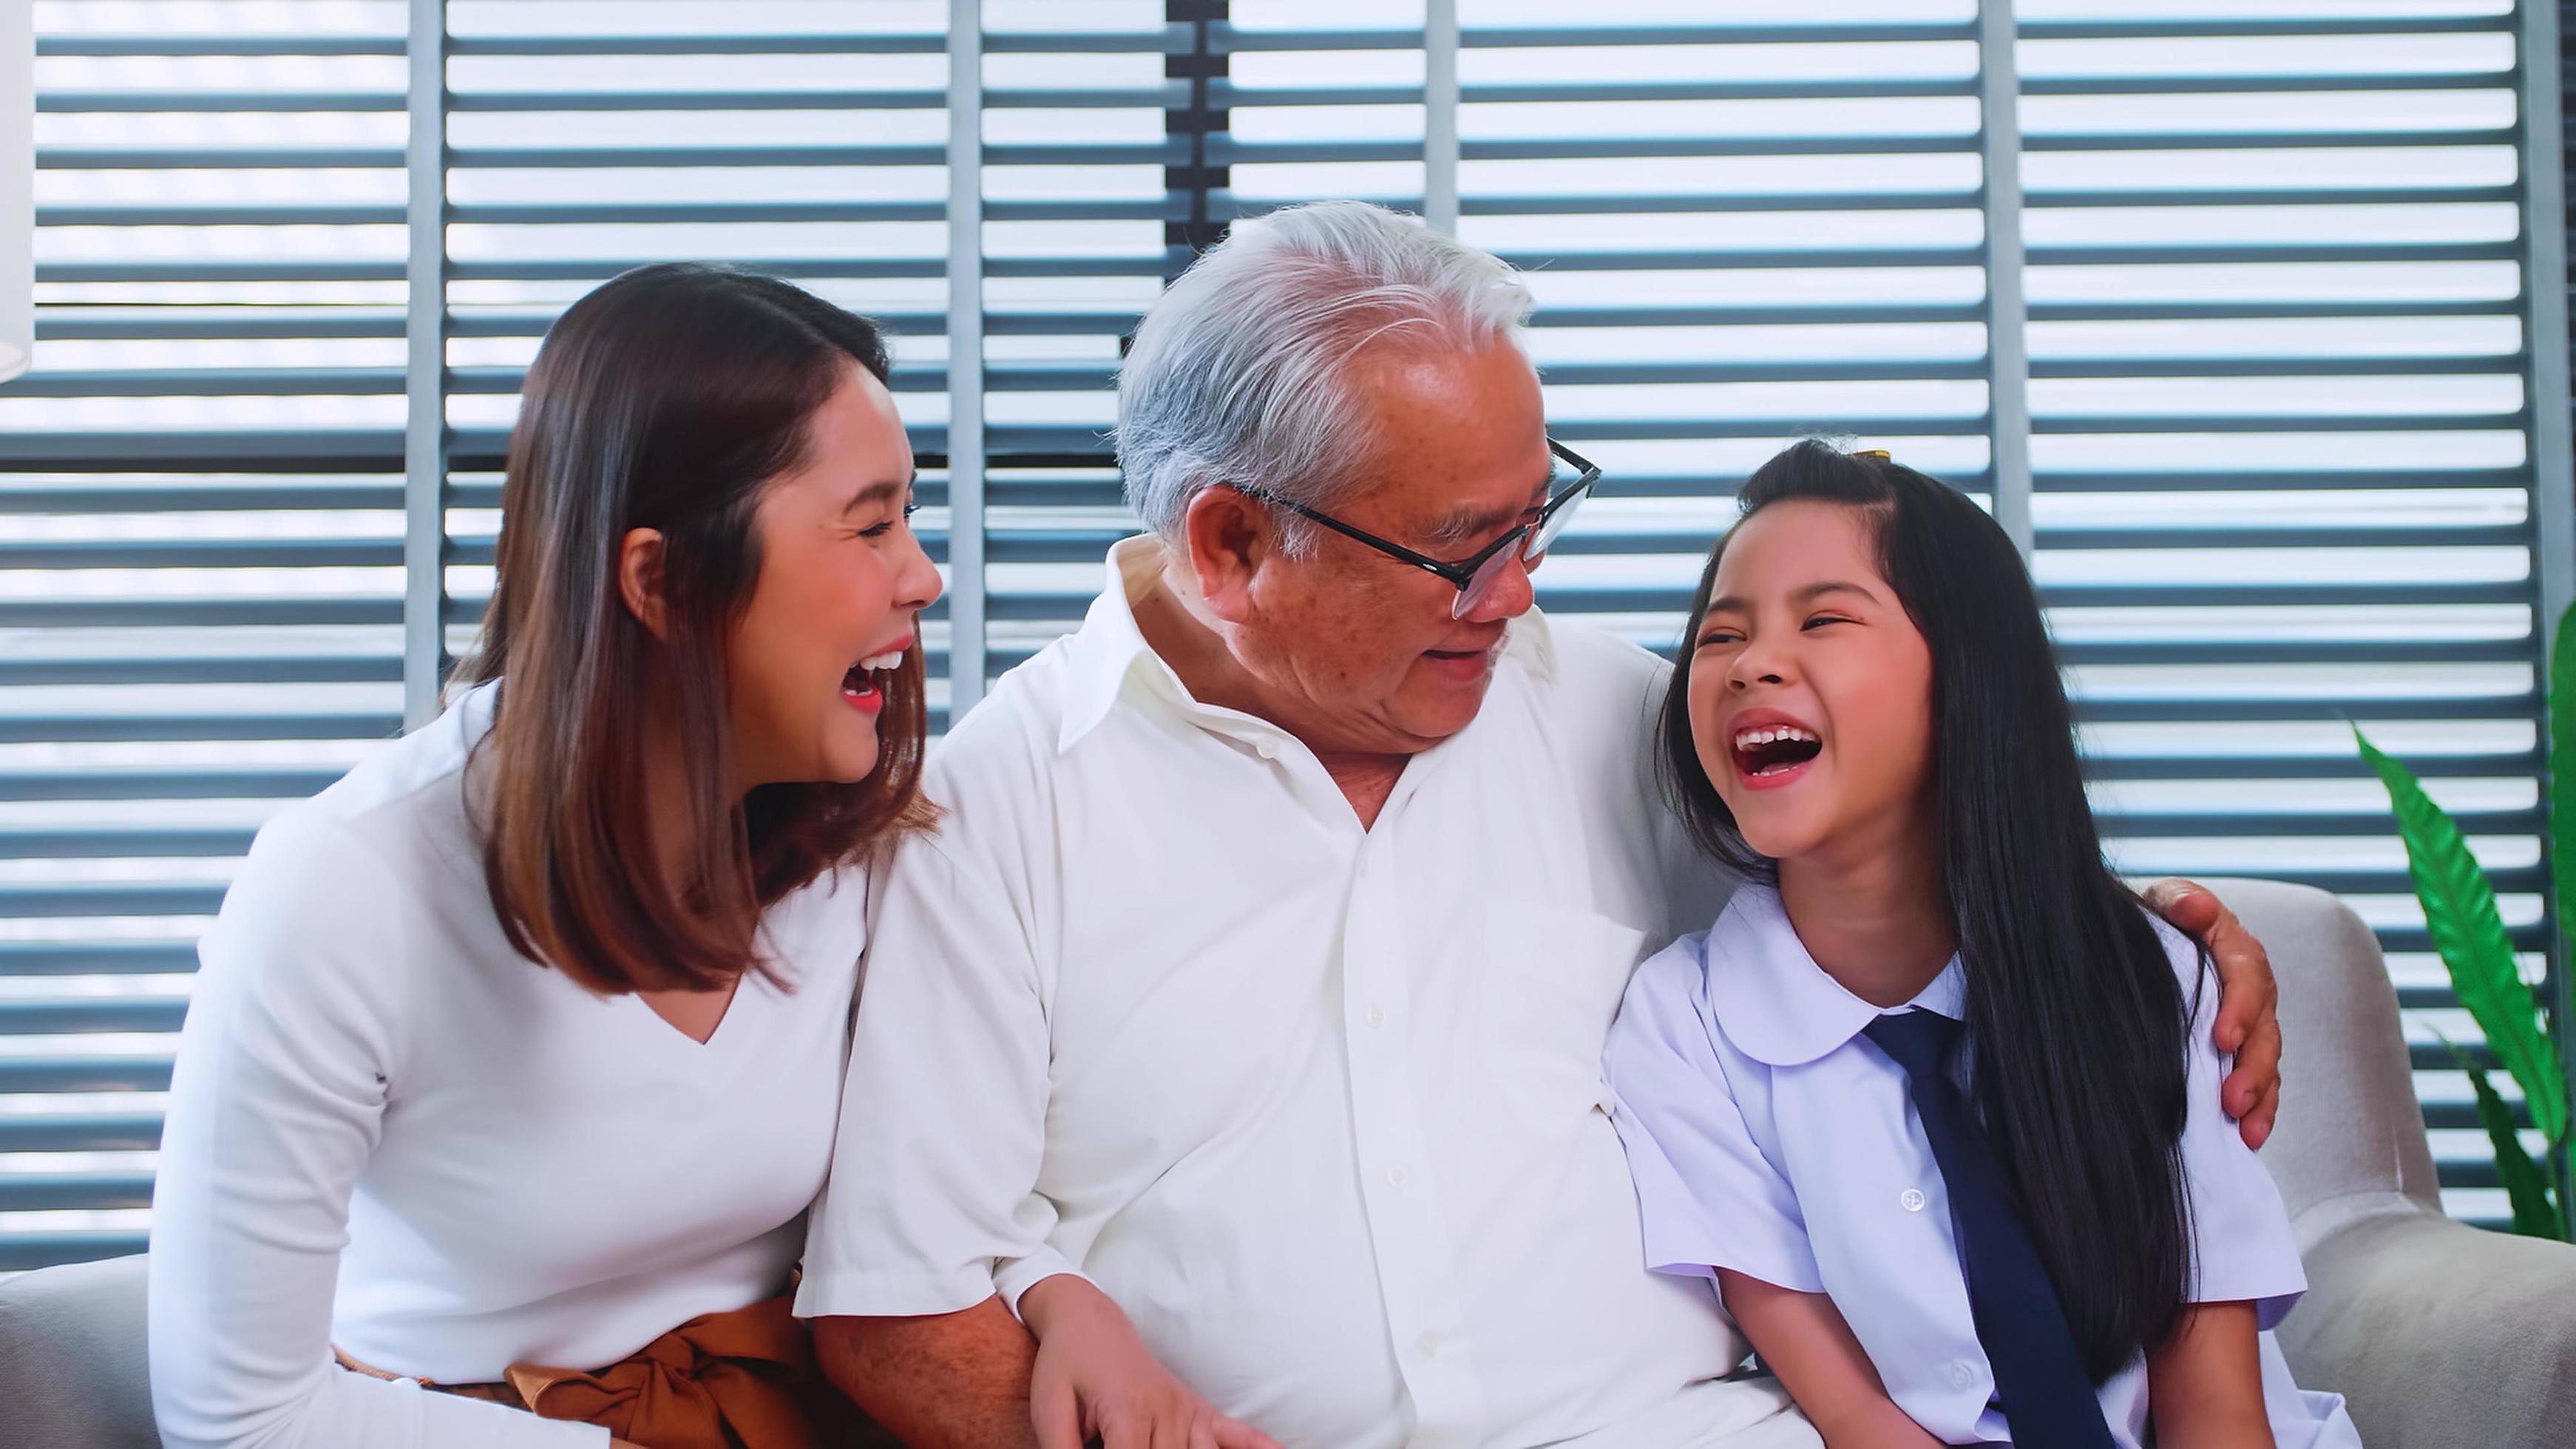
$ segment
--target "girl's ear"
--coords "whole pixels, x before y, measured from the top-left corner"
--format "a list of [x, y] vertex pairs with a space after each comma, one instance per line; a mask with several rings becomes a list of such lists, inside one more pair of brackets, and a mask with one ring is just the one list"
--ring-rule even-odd
[[1264, 564], [1278, 557], [1278, 539], [1265, 508], [1231, 487], [1217, 486], [1204, 489], [1190, 502], [1184, 516], [1184, 545], [1202, 597], [1215, 616], [1229, 623], [1241, 623], [1250, 614], [1252, 581]]
[[667, 614], [663, 588], [664, 568], [664, 536], [656, 529], [638, 528], [627, 531], [621, 543], [618, 561], [618, 581], [621, 600], [629, 613], [659, 641], [667, 641]]

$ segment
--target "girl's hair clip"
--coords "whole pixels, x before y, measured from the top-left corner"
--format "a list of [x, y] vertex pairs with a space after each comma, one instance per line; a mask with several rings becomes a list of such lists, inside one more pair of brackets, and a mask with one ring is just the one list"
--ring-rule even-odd
[[1892, 461], [1891, 455], [1887, 450], [1879, 449], [1866, 449], [1853, 451], [1849, 456], [1865, 458], [1874, 458], [1888, 461]]

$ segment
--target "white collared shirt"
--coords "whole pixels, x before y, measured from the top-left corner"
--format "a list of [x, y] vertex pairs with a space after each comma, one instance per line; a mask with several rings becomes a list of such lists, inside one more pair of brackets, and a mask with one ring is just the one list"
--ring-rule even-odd
[[1076, 1268], [1118, 1300], [1159, 1358], [1218, 1407], [1297, 1447], [1526, 1445], [1575, 1440], [1642, 1449], [1721, 1443], [1745, 1425], [1812, 1445], [1770, 1383], [1719, 1382], [1745, 1355], [1707, 1285], [1645, 1272], [1635, 1202], [1598, 1069], [1605, 1030], [1643, 945], [1668, 937], [1677, 914], [1710, 910], [1725, 884], [1685, 850], [1650, 786], [1645, 749], [1663, 672], [1651, 655], [1608, 636], [1518, 619], [1479, 714], [1460, 734], [1414, 759], [1368, 831], [1313, 754], [1271, 723], [1196, 703], [1138, 632], [1129, 597], [1162, 567], [1160, 547], [1140, 538], [1112, 552], [1110, 584], [1079, 631], [1008, 674], [932, 755], [927, 790], [948, 812], [936, 834], [910, 841], [872, 888], [870, 944], [833, 1179], [816, 1212], [798, 1310], [802, 1315], [935, 1315]]
[[[1917, 1008], [1960, 1019], [1965, 981], [1957, 958], [1911, 1002], [1886, 1012], [1843, 988], [1806, 952], [1773, 889], [1743, 887], [1710, 931], [1685, 937], [1641, 966], [1627, 991], [1605, 1060], [1644, 1218], [1648, 1261], [1665, 1272], [1705, 1279], [1719, 1266], [1797, 1291], [1829, 1294], [1878, 1369], [1891, 1397], [1931, 1434], [1951, 1444], [2009, 1443], [2006, 1419], [1992, 1408], [1992, 1369], [1977, 1339], [1943, 1180], [1899, 1067], [1860, 1033], [1879, 1016]], [[2154, 924], [2196, 1013], [2188, 1031], [2187, 1116], [2180, 1147], [2191, 1213], [2194, 1302], [2254, 1301], [2258, 1308], [2266, 1404], [2280, 1449], [2360, 1448], [2339, 1396], [2298, 1391], [2269, 1332], [2306, 1288], [2287, 1214], [2270, 1176], [2217, 1104], [2225, 1066], [2210, 1036], [2219, 994], [2191, 943], [2160, 921]], [[2145, 1439], [2149, 1395], [2143, 1354], [2098, 1390], [2114, 1441], [2134, 1449]]]

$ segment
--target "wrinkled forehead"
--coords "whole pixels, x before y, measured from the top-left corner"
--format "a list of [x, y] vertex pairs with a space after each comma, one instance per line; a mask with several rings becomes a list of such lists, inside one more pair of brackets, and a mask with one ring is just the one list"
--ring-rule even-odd
[[1366, 464], [1355, 497], [1366, 497], [1382, 519], [1400, 520], [1432, 536], [1465, 537], [1507, 526], [1543, 496], [1557, 469], [1550, 449], [1536, 371], [1515, 344], [1500, 342], [1476, 351], [1399, 348], [1355, 366], [1352, 379]]

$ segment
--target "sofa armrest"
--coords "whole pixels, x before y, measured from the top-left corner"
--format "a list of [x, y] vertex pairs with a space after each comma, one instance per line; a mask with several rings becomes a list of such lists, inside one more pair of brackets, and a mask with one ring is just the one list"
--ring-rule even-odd
[[2470, 1229], [2391, 1193], [2378, 1210], [2349, 1218], [2304, 1251], [2310, 1291], [2279, 1330], [2279, 1340], [2302, 1387], [2340, 1392], [2370, 1449], [2426, 1449], [2559, 1443], [2576, 1422], [2576, 1245]]
[[146, 1259], [140, 1255], [27, 1272], [0, 1284], [0, 1443], [60, 1449], [161, 1449], [151, 1402], [146, 1359]]

